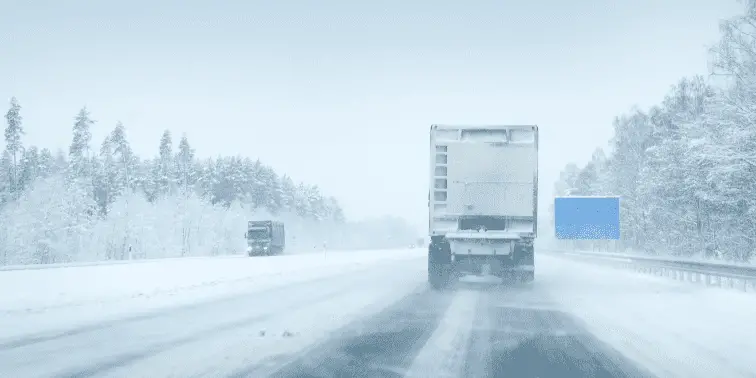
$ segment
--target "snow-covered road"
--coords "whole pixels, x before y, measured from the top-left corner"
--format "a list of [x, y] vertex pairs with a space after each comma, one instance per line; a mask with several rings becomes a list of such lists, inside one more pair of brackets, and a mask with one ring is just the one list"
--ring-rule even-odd
[[538, 253], [536, 282], [529, 285], [493, 285], [483, 280], [466, 280], [450, 292], [432, 292], [426, 286], [425, 251], [417, 250], [317, 254], [248, 259], [238, 258], [211, 259], [102, 267], [67, 268], [43, 271], [0, 272], [0, 286], [19, 285], [17, 295], [0, 297], [0, 377], [430, 377], [653, 377], [756, 377], [752, 356], [756, 355], [756, 295], [713, 289], [593, 264], [553, 254]]

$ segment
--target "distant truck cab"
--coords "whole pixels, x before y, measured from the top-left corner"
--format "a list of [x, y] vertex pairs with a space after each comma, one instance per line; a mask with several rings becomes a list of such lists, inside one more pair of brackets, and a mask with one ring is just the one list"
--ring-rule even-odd
[[538, 127], [534, 125], [501, 125], [485, 126], [433, 125], [430, 129], [430, 185], [428, 201], [429, 215], [428, 280], [433, 289], [442, 289], [462, 274], [493, 275], [503, 278], [511, 277], [525, 282], [534, 280], [534, 242], [537, 230], [538, 174]]
[[269, 256], [282, 254], [285, 248], [285, 235], [284, 224], [280, 222], [268, 220], [266, 221], [249, 221], [247, 231], [244, 235], [247, 241], [247, 252], [250, 257], [255, 256]]

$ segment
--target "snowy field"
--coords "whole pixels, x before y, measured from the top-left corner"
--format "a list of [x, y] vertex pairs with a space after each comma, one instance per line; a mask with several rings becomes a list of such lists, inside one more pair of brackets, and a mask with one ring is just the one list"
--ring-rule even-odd
[[[491, 291], [481, 280], [465, 279], [464, 286], [444, 294], [427, 291], [424, 249], [315, 254], [261, 258], [213, 258], [42, 270], [0, 272], [0, 285], [18, 289], [0, 298], [0, 366], [5, 366], [9, 376], [26, 377], [65, 375], [136, 377], [191, 376], [266, 376], [257, 369], [293, 361], [317, 353], [331, 353], [330, 347], [309, 347], [345, 337], [342, 328], [363, 318], [367, 323], [357, 326], [357, 339], [372, 344], [374, 364], [388, 360], [390, 351], [403, 351], [401, 376], [459, 376], [470, 364], [504, 345], [513, 349], [526, 344], [521, 337], [546, 332], [555, 346], [566, 337], [594, 337], [657, 377], [754, 377], [756, 348], [756, 298], [752, 295], [649, 276], [550, 253], [537, 253], [537, 279], [531, 286]], [[402, 314], [389, 316], [377, 328], [408, 340], [374, 344], [368, 321], [407, 298], [412, 297]], [[502, 323], [511, 338], [482, 347], [480, 332]], [[582, 341], [589, 354], [605, 347], [595, 343]], [[573, 317], [577, 325], [571, 327], [557, 312]], [[335, 365], [346, 357], [333, 355]], [[446, 364], [433, 364], [442, 355]], [[575, 345], [562, 341], [568, 350]]]

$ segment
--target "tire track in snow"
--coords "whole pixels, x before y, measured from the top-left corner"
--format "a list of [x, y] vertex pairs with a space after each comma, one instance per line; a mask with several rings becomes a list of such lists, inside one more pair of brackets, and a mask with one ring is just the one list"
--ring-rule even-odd
[[566, 313], [556, 310], [545, 295], [540, 295], [538, 285], [504, 288], [490, 290], [481, 302], [469, 346], [467, 362], [462, 376], [481, 378], [506, 377], [531, 378], [648, 378], [653, 376], [592, 335], [576, 320]]
[[467, 356], [468, 345], [478, 306], [480, 290], [461, 289], [454, 297], [453, 301], [446, 311], [444, 316], [425, 345], [417, 354], [410, 368], [404, 376], [415, 378], [433, 378], [456, 377], [460, 374]]
[[[87, 333], [100, 331], [128, 324], [156, 319], [173, 317], [194, 311], [203, 311], [207, 306], [231, 304], [235, 302], [246, 301], [249, 295], [257, 295], [259, 291], [246, 294], [240, 294], [194, 303], [175, 306], [163, 309], [149, 311], [141, 314], [115, 318], [107, 320], [79, 326], [66, 330], [47, 332], [25, 336], [8, 340], [0, 341], [0, 352], [4, 351], [79, 335]], [[330, 281], [337, 277], [348, 277], [360, 272], [374, 271], [376, 265], [355, 269], [351, 269], [344, 273], [319, 277], [311, 280], [294, 282], [268, 288], [266, 292], [282, 292], [306, 284], [316, 284]], [[247, 281], [254, 282], [258, 277], [251, 277], [234, 281]]]
[[452, 300], [453, 294], [442, 292], [435, 292], [425, 288], [421, 291], [410, 295], [370, 318], [361, 320], [342, 328], [337, 337], [308, 349], [303, 353], [285, 360], [280, 359], [246, 369], [239, 371], [229, 376], [234, 378], [267, 376], [278, 378], [363, 377], [403, 377], [407, 368], [412, 364], [413, 358], [431, 336]]
[[164, 350], [199, 340], [207, 336], [219, 333], [232, 331], [237, 328], [270, 318], [278, 315], [279, 313], [287, 311], [294, 311], [303, 306], [327, 300], [332, 296], [338, 294], [342, 290], [336, 290], [315, 296], [310, 296], [307, 300], [291, 304], [283, 307], [279, 307], [272, 311], [266, 311], [265, 313], [239, 319], [233, 322], [226, 323], [185, 336], [168, 341], [153, 344], [140, 349], [139, 351], [123, 353], [99, 362], [92, 366], [80, 369], [72, 369], [58, 376], [62, 377], [81, 378], [98, 376], [111, 370], [131, 364], [137, 361], [158, 353]]
[[[9, 349], [0, 350], [0, 365], [10, 369], [16, 368], [19, 374], [24, 371], [40, 371], [58, 377], [87, 377], [103, 375], [115, 369], [137, 363], [138, 361], [166, 350], [197, 341], [210, 336], [234, 331], [239, 328], [278, 316], [282, 313], [292, 312], [314, 304], [325, 302], [344, 291], [348, 287], [373, 284], [382, 271], [373, 267], [364, 268], [367, 274], [356, 271], [291, 284], [246, 296], [240, 296], [234, 300], [205, 303], [192, 306], [192, 312], [182, 312], [169, 309], [154, 316], [125, 322], [109, 322], [106, 327], [94, 329], [98, 332], [77, 332], [51, 339]], [[223, 322], [211, 322], [199, 329], [193, 329], [191, 324], [181, 327], [181, 320], [216, 316], [218, 311], [236, 311]], [[266, 306], [251, 312], [238, 312], [255, 303], [264, 303]], [[45, 364], [39, 365], [40, 354], [46, 356]], [[150, 336], [142, 341], [139, 336]], [[342, 284], [334, 286], [334, 281]]]
[[446, 377], [591, 378], [648, 378], [653, 376], [592, 336], [581, 323], [565, 313], [555, 310], [542, 285], [507, 284], [499, 286], [460, 284], [457, 291], [440, 292], [426, 291], [409, 297], [375, 317], [345, 328], [344, 334], [311, 349], [294, 360], [270, 362], [284, 367], [265, 369], [257, 366], [238, 372], [230, 377], [320, 378], [329, 377], [377, 377], [381, 378], [418, 377]]

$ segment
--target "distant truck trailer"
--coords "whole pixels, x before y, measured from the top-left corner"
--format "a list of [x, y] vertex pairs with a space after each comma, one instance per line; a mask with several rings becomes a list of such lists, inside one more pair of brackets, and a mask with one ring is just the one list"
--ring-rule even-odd
[[535, 279], [534, 244], [537, 232], [538, 166], [538, 127], [534, 125], [468, 126], [433, 125], [430, 129], [430, 186], [428, 202], [429, 214], [428, 279], [433, 289], [442, 289], [464, 274], [493, 275], [503, 278], [514, 278], [528, 282]]
[[244, 235], [247, 242], [246, 252], [250, 257], [255, 256], [266, 256], [279, 255], [283, 253], [285, 249], [285, 233], [284, 224], [281, 222], [269, 220], [263, 221], [248, 221], [248, 225], [247, 230]]
[[425, 238], [418, 238], [416, 242], [416, 246], [419, 248], [423, 248], [426, 244]]

